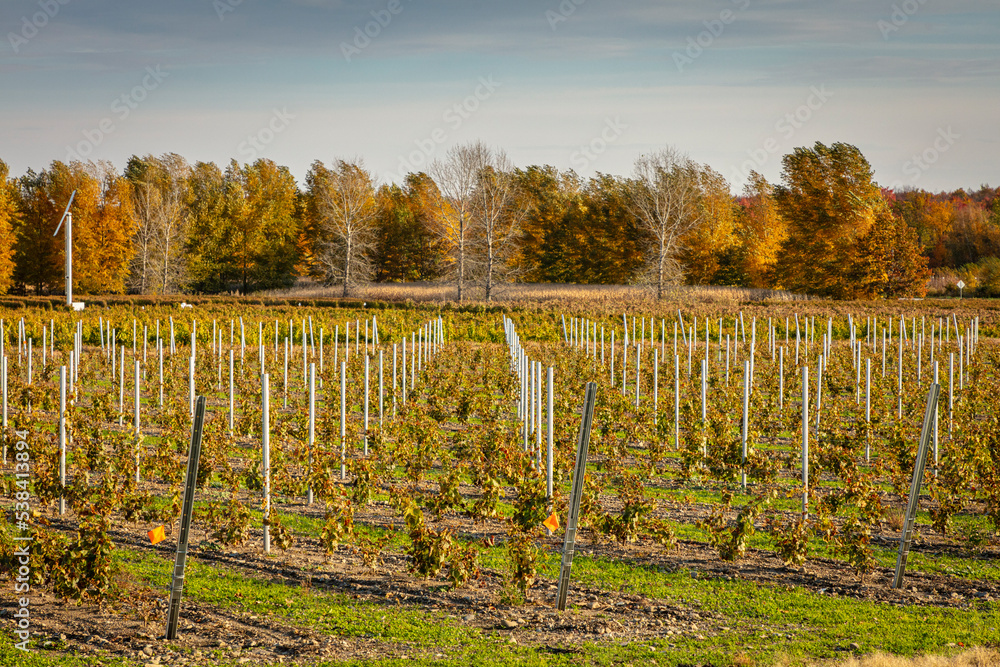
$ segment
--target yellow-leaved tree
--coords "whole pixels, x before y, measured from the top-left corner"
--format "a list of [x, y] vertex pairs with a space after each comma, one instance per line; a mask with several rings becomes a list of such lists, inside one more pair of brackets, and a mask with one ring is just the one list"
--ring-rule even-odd
[[782, 246], [788, 234], [786, 222], [779, 212], [773, 194], [774, 187], [760, 174], [752, 170], [744, 189], [736, 235], [740, 249], [740, 272], [746, 286], [759, 288], [780, 286], [775, 279], [775, 269]]
[[16, 201], [14, 184], [8, 180], [9, 172], [8, 165], [0, 159], [0, 294], [5, 294], [13, 283], [14, 263], [14, 222], [17, 216]]
[[704, 285], [716, 283], [723, 257], [735, 244], [735, 219], [736, 209], [729, 190], [729, 184], [723, 176], [706, 165], [702, 165], [694, 171], [699, 193], [697, 205], [700, 210], [700, 223], [681, 238], [679, 256], [684, 272], [685, 282], [692, 285]]

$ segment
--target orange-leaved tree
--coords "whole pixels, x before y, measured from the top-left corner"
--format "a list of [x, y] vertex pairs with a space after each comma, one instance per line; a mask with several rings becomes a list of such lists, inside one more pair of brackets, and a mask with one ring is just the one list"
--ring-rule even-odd
[[775, 197], [779, 213], [788, 224], [788, 234], [777, 265], [777, 272], [782, 286], [787, 289], [836, 298], [857, 298], [865, 295], [865, 289], [856, 279], [855, 265], [859, 262], [860, 240], [867, 235], [886, 206], [879, 187], [872, 179], [872, 168], [858, 149], [848, 144], [836, 143], [829, 147], [817, 141], [813, 148], [799, 147], [783, 158], [783, 184], [775, 188]]

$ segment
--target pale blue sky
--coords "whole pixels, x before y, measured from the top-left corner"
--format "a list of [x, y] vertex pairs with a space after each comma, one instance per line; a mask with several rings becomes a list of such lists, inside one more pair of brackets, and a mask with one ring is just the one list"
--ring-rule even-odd
[[626, 175], [639, 154], [670, 144], [722, 173], [739, 192], [749, 167], [778, 182], [781, 156], [797, 146], [844, 141], [858, 146], [873, 165], [879, 183], [937, 190], [1000, 184], [1000, 12], [994, 0], [711, 0], [704, 2], [617, 0], [466, 1], [400, 0], [4, 0], [0, 10], [0, 154], [15, 175], [73, 156], [110, 160], [120, 169], [130, 154], [177, 152], [192, 160], [244, 162], [259, 156], [287, 165], [301, 182], [311, 161], [361, 156], [383, 181], [398, 179], [401, 171], [418, 169], [456, 143], [480, 139], [505, 149], [515, 165], [550, 164], [588, 176], [596, 171]]

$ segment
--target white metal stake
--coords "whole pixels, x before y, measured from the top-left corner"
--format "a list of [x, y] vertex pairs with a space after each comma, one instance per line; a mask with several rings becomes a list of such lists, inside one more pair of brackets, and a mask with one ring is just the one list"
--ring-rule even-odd
[[746, 467], [747, 459], [748, 423], [750, 388], [750, 361], [745, 359], [744, 366], [742, 427], [741, 436], [741, 454], [742, 458], [741, 473], [741, 484], [745, 494], [747, 485]]
[[659, 351], [653, 344], [653, 407], [654, 425], [658, 425], [658, 365]]
[[[189, 357], [189, 394], [190, 414], [193, 420], [194, 415], [195, 395], [195, 357]], [[123, 351], [123, 364], [124, 362], [124, 349]]]
[[807, 517], [808, 511], [809, 467], [808, 454], [809, 456], [809, 369], [807, 365], [802, 366], [802, 380], [801, 384], [802, 392], [802, 398], [801, 402], [802, 416], [801, 441], [802, 449], [802, 482], [803, 486], [802, 507], [802, 512], [803, 518]]
[[340, 429], [341, 451], [341, 480], [346, 480], [346, 381], [346, 361], [342, 361], [340, 371]]
[[[60, 482], [59, 515], [65, 514], [66, 506], [65, 498], [66, 478], [66, 441], [67, 437], [66, 418], [66, 366], [61, 366], [59, 374], [60, 391], [59, 406], [59, 472]], [[3, 358], [4, 368], [4, 425], [6, 428], [6, 357]]]
[[[369, 378], [370, 372], [370, 358], [366, 352], [365, 356], [364, 371], [364, 382], [363, 389], [364, 393], [363, 408], [364, 431], [363, 444], [364, 456], [368, 457], [368, 439], [369, 417], [369, 402], [370, 382]], [[366, 330], [367, 328], [367, 319], [366, 321]], [[366, 342], [366, 351], [367, 349], [367, 340]]]
[[[937, 403], [935, 403], [935, 409], [933, 419], [933, 446], [934, 468], [934, 476], [936, 479], [938, 475], [939, 453], [939, 439], [938, 420], [939, 412]], [[934, 361], [933, 365], [934, 381], [934, 385], [939, 385], [939, 373], [938, 362]]]
[[541, 362], [535, 362], [537, 369], [535, 374], [536, 380], [536, 422], [537, 426], [536, 431], [536, 453], [538, 469], [541, 470], [542, 444], [542, 366]]
[[[784, 348], [783, 346], [778, 349], [779, 365], [779, 414], [783, 414], [784, 379]], [[787, 323], [786, 325], [786, 332], [787, 330]]]
[[264, 498], [263, 523], [263, 542], [265, 554], [270, 552], [270, 533], [269, 529], [270, 515], [270, 459], [269, 442], [270, 436], [269, 403], [269, 374], [264, 374], [262, 378], [262, 416], [261, 421], [262, 443], [263, 492]]
[[674, 385], [675, 411], [674, 417], [675, 429], [675, 449], [679, 449], [680, 443], [679, 432], [680, 434], [679, 413], [680, 400], [679, 391], [680, 363], [680, 359], [679, 355], [675, 355], [675, 381]]
[[140, 413], [141, 399], [140, 394], [141, 384], [140, 361], [134, 360], [134, 394], [133, 398], [134, 404], [134, 421], [133, 425], [136, 441], [135, 464], [135, 480], [137, 484], [140, 480], [140, 470], [139, 472], [142, 438], [140, 420]]
[[159, 389], [159, 407], [163, 408], [163, 398], [164, 394], [163, 387], [163, 343], [162, 339], [158, 339], [157, 343], [158, 345], [158, 367]]
[[638, 410], [640, 403], [640, 376], [641, 354], [642, 345], [640, 344], [636, 346], [636, 353], [635, 360], [636, 364], [635, 377], [635, 408]]
[[546, 455], [547, 469], [547, 498], [551, 501], [553, 493], [553, 426], [554, 422], [553, 409], [554, 402], [553, 398], [554, 370], [552, 366], [548, 366], [547, 373], [546, 430], [547, 453]]
[[234, 349], [229, 349], [229, 373], [228, 377], [229, 381], [228, 385], [229, 393], [228, 428], [230, 437], [232, 437], [234, 430], [235, 409], [234, 398]]
[[[866, 400], [865, 409], [865, 418], [870, 430], [871, 420], [871, 359], [869, 356], [866, 360], [866, 372], [865, 395]], [[871, 434], [869, 433], [866, 443], [866, 463], [870, 463], [870, 448]]]
[[[703, 359], [701, 362], [701, 393], [701, 418], [703, 430], [707, 425], [707, 387], [708, 361]], [[707, 457], [707, 451], [705, 453]]]
[[[307, 441], [309, 474], [311, 476], [313, 469], [314, 452], [315, 442], [315, 424], [316, 410], [315, 406], [316, 368], [315, 363], [311, 363], [309, 367], [308, 389], [309, 399], [309, 417]], [[307, 492], [307, 504], [311, 505], [314, 500], [314, 492], [310, 482]]]

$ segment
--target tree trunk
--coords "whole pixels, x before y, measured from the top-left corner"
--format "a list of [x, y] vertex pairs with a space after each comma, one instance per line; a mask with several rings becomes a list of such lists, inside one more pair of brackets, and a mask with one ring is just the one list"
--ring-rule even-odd
[[169, 231], [165, 240], [163, 262], [163, 269], [161, 283], [161, 294], [166, 294], [167, 275], [169, 264], [169, 250], [170, 246], [169, 235]]
[[665, 247], [661, 238], [659, 252], [658, 273], [657, 296], [657, 300], [663, 300], [664, 269], [665, 257]]
[[492, 300], [493, 274], [493, 267], [494, 263], [493, 258], [492, 244], [488, 244], [485, 293], [486, 301], [489, 302]]
[[348, 234], [345, 253], [344, 266], [344, 274], [342, 296], [345, 299], [348, 295], [348, 291], [350, 268], [351, 252], [352, 252], [350, 236]]
[[458, 300], [460, 304], [463, 300], [464, 276], [465, 244], [465, 226], [464, 216], [460, 219], [459, 228], [459, 257], [458, 280]]

